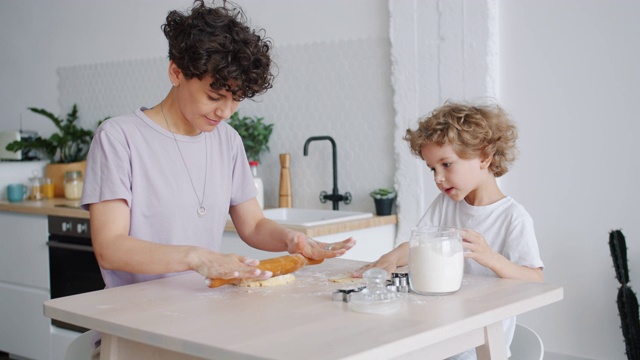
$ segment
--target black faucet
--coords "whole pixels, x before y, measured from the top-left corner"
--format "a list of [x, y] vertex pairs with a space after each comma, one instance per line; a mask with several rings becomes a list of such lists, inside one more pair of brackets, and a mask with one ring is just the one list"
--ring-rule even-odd
[[352, 198], [350, 193], [346, 192], [344, 195], [340, 194], [338, 190], [337, 169], [337, 153], [336, 144], [333, 138], [329, 136], [314, 136], [307, 139], [304, 145], [304, 156], [308, 156], [308, 147], [310, 142], [314, 141], [323, 140], [327, 140], [331, 142], [332, 146], [333, 174], [333, 189], [331, 194], [329, 194], [325, 191], [321, 191], [320, 196], [320, 202], [325, 204], [328, 200], [333, 202], [333, 210], [339, 210], [339, 202], [344, 200], [345, 204], [350, 204]]

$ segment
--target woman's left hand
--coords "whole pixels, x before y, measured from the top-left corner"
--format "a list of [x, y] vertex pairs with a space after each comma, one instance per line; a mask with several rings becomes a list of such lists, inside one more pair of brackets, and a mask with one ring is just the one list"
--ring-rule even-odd
[[344, 254], [355, 245], [356, 241], [352, 238], [347, 239], [339, 242], [329, 243], [320, 242], [310, 238], [301, 233], [297, 233], [293, 242], [289, 244], [288, 249], [289, 253], [298, 253], [310, 259], [321, 259], [338, 257]]
[[463, 241], [463, 248], [469, 251], [465, 251], [464, 256], [465, 258], [469, 258], [474, 260], [485, 267], [492, 268], [492, 266], [497, 260], [497, 254], [489, 245], [481, 234], [475, 231], [468, 229], [464, 229], [460, 231]]

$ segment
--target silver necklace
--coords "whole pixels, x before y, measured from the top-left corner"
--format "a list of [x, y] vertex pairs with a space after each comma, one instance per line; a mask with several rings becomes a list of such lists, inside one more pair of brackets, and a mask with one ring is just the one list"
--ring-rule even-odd
[[170, 128], [168, 121], [163, 109], [163, 102], [161, 102], [160, 106], [162, 114], [168, 129], [172, 135], [186, 170], [195, 195], [199, 203], [199, 207], [197, 211], [198, 216], [202, 218], [206, 213], [206, 209], [203, 205], [205, 197], [206, 184], [207, 180], [208, 159], [207, 142], [207, 137], [205, 133], [205, 174], [202, 195], [202, 200], [198, 195], [195, 186], [184, 157], [177, 140], [176, 136]]

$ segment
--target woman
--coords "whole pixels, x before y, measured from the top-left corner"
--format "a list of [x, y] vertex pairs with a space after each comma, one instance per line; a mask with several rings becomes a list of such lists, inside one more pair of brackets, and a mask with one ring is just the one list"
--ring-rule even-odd
[[261, 33], [249, 28], [242, 10], [225, 4], [211, 8], [198, 0], [189, 12], [170, 11], [162, 28], [169, 43], [169, 77], [172, 87], [165, 98], [153, 108], [141, 108], [132, 114], [111, 118], [99, 127], [94, 137], [89, 155], [81, 205], [90, 211], [91, 233], [94, 248], [107, 288], [159, 278], [174, 273], [193, 270], [208, 278], [231, 278], [261, 280], [273, 276], [270, 272], [262, 272], [255, 267], [260, 262], [240, 255], [219, 253], [224, 227], [229, 213], [241, 239], [249, 245], [262, 250], [298, 253], [313, 259], [331, 258], [342, 255], [356, 243], [352, 238], [331, 245], [317, 242], [300, 233], [284, 228], [265, 218], [255, 197], [257, 193], [239, 134], [223, 121], [236, 111], [240, 101], [260, 94], [271, 88], [273, 77], [269, 52], [273, 44]]

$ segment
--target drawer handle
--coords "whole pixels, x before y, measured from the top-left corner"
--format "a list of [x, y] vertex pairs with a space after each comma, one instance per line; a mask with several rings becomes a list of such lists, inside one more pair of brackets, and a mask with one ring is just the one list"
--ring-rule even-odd
[[59, 241], [48, 241], [47, 244], [50, 248], [55, 248], [81, 251], [94, 253], [92, 246], [86, 245], [71, 244], [58, 242]]

